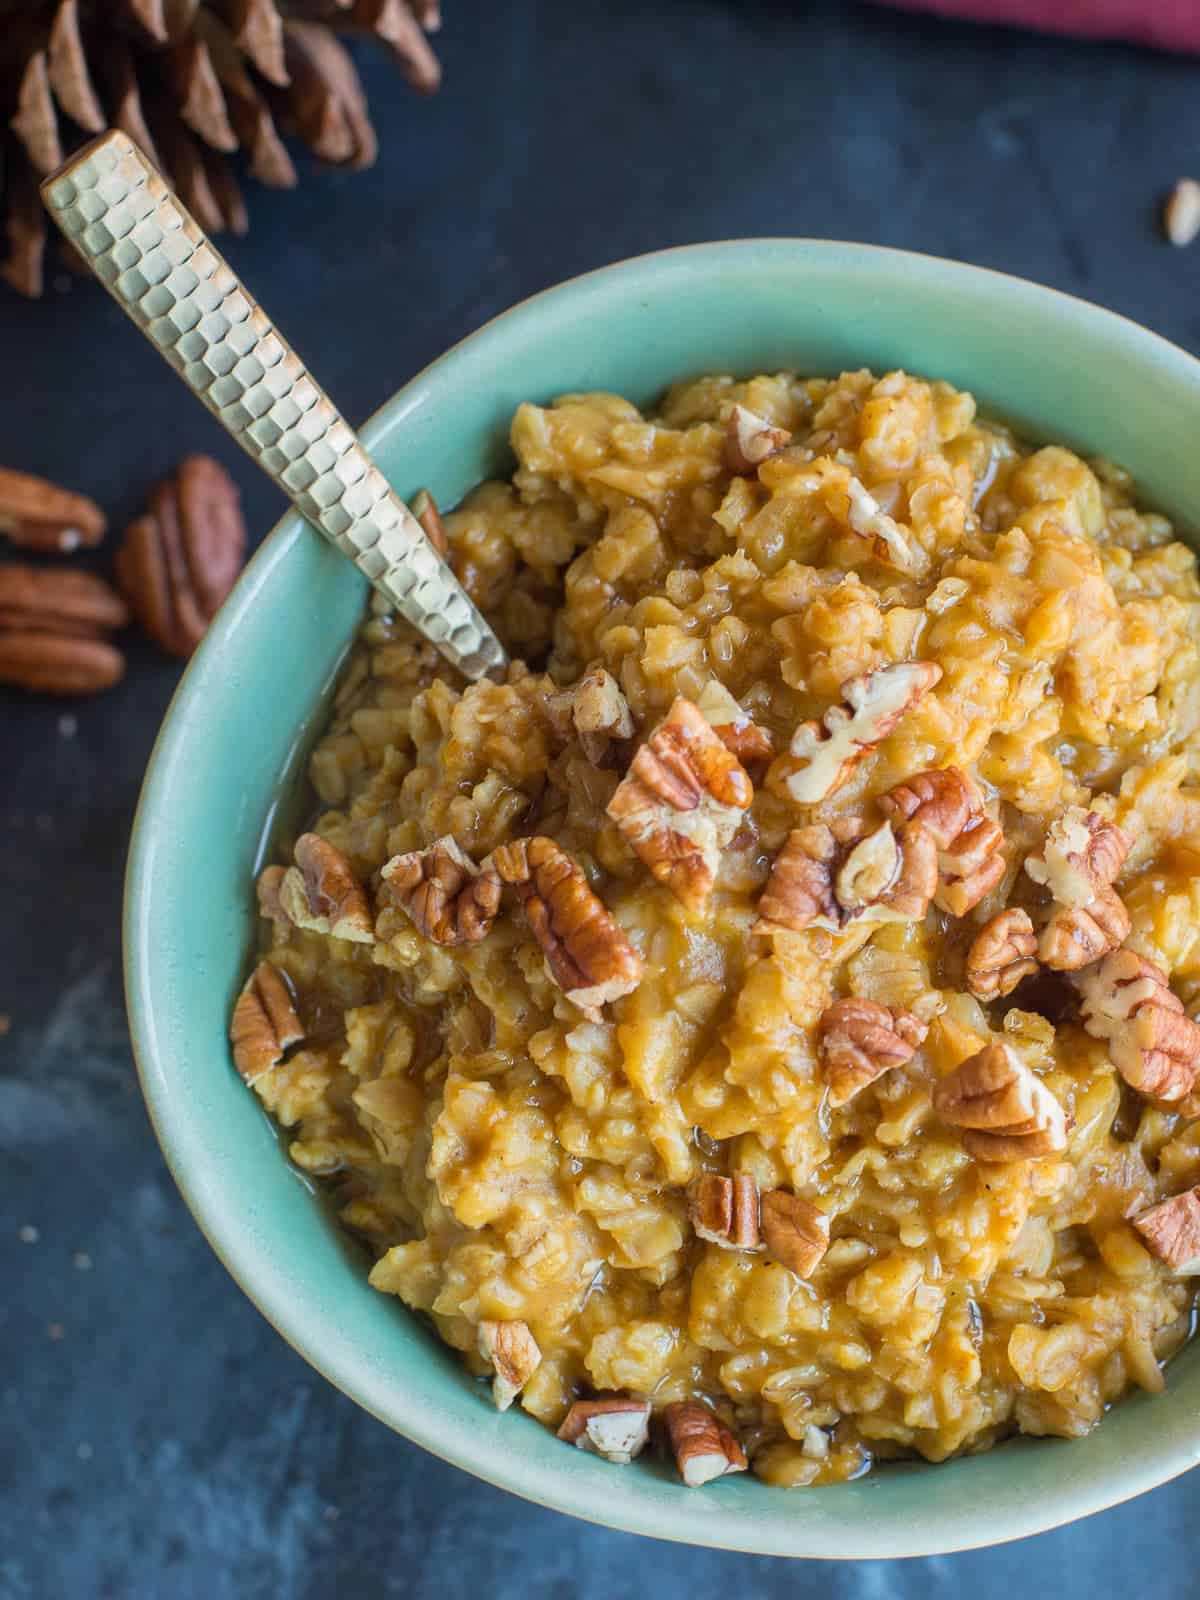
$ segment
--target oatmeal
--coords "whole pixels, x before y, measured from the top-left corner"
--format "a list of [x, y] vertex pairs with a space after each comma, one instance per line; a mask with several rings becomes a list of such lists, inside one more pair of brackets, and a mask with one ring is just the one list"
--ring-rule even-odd
[[504, 682], [466, 683], [376, 601], [355, 646], [309, 770], [322, 810], [258, 881], [263, 944], [233, 1020], [234, 1061], [372, 1258], [371, 1284], [425, 1315], [481, 1382], [480, 1403], [522, 1407], [572, 1446], [624, 1467], [647, 1446], [665, 1453], [692, 1487], [747, 1469], [778, 1486], [843, 1481], [889, 1459], [980, 1450], [1013, 1433], [1080, 1436], [1129, 1388], [1162, 1389], [1164, 1362], [1187, 1337], [1200, 1255], [1200, 785], [1200, 590], [1194, 557], [1118, 468], [1054, 445], [1030, 450], [948, 385], [858, 371], [834, 379], [704, 379], [675, 387], [651, 415], [608, 393], [520, 406], [511, 426], [516, 473], [425, 519], [514, 657]]

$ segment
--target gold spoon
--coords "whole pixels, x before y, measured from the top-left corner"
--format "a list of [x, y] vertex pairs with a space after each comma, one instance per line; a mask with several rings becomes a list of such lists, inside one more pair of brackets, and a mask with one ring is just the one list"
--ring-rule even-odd
[[124, 133], [113, 130], [89, 143], [41, 187], [48, 212], [121, 306], [195, 394], [319, 532], [349, 558], [388, 601], [468, 677], [476, 679], [506, 666], [503, 647], [403, 500], [391, 487], [358, 438], [159, 173]]

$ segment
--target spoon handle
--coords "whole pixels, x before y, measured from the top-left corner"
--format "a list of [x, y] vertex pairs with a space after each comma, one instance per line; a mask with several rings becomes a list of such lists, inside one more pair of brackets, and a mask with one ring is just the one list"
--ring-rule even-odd
[[43, 198], [55, 221], [124, 310], [225, 428], [321, 533], [351, 560], [398, 611], [471, 679], [505, 666], [504, 649], [402, 499], [395, 492], [344, 419], [155, 168], [125, 134], [113, 130], [87, 145], [43, 186]]

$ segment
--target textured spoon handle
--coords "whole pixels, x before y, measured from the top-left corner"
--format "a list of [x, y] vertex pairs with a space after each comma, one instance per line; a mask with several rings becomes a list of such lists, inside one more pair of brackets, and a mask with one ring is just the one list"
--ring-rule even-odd
[[398, 611], [470, 677], [477, 678], [506, 664], [503, 648], [401, 498], [396, 494], [341, 415], [159, 174], [125, 134], [113, 130], [91, 143], [43, 185], [44, 202], [57, 223], [119, 303], [205, 405], [322, 534], [348, 556]]

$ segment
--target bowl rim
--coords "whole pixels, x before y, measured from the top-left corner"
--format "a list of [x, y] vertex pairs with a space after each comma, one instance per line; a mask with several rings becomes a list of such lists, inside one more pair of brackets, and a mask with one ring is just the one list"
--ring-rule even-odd
[[[1094, 1483], [1081, 1483], [1065, 1471], [1062, 1498], [1036, 1504], [997, 1531], [978, 1516], [962, 1529], [910, 1535], [872, 1550], [849, 1553], [820, 1531], [787, 1522], [756, 1523], [757, 1542], [724, 1532], [719, 1504], [700, 1533], [691, 1524], [677, 1533], [652, 1510], [608, 1510], [601, 1496], [584, 1497], [561, 1488], [572, 1475], [532, 1469], [516, 1484], [500, 1452], [472, 1451], [469, 1440], [445, 1437], [438, 1425], [380, 1408], [354, 1374], [338, 1370], [297, 1318], [292, 1327], [287, 1305], [263, 1291], [212, 1219], [171, 1134], [172, 1108], [159, 1092], [152, 1069], [152, 1036], [141, 1022], [153, 1005], [149, 982], [147, 941], [140, 936], [148, 894], [147, 854], [159, 799], [186, 744], [187, 708], [202, 665], [221, 649], [225, 635], [249, 609], [309, 529], [299, 512], [290, 507], [277, 519], [252, 556], [171, 694], [148, 759], [130, 832], [122, 908], [123, 976], [130, 1037], [139, 1083], [156, 1140], [174, 1182], [204, 1238], [235, 1282], [268, 1323], [315, 1371], [388, 1428], [472, 1476], [525, 1500], [596, 1525], [668, 1541], [752, 1554], [835, 1560], [924, 1557], [989, 1547], [1038, 1534], [1122, 1504], [1177, 1477], [1200, 1462], [1200, 1428], [1195, 1445], [1166, 1447], [1154, 1462], [1122, 1478], [1100, 1473]], [[798, 250], [811, 257], [852, 253], [891, 263], [904, 271], [996, 288], [1019, 301], [1058, 301], [1076, 317], [1153, 353], [1200, 385], [1200, 360], [1178, 344], [1121, 313], [1011, 273], [927, 253], [852, 241], [796, 236], [750, 236], [694, 243], [643, 253], [560, 280], [496, 313], [418, 370], [376, 408], [357, 431], [370, 451], [429, 375], [492, 334], [496, 327], [601, 279], [635, 278], [678, 257], [719, 260], [756, 250]], [[1036, 1447], [1053, 1447], [1054, 1441], [1037, 1440]]]

